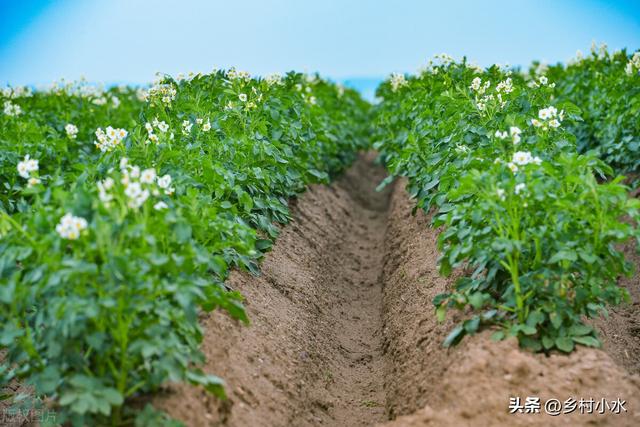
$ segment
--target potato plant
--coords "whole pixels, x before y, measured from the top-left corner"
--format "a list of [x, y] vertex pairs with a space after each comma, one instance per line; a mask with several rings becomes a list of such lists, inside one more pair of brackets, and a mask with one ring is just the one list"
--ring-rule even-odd
[[199, 312], [222, 309], [234, 318], [247, 322], [241, 295], [223, 284], [233, 266], [257, 272], [257, 262], [277, 235], [277, 226], [289, 219], [288, 202], [312, 183], [325, 183], [347, 166], [365, 144], [367, 105], [356, 93], [316, 77], [293, 73], [261, 79], [233, 70], [171, 78], [163, 75], [148, 89], [122, 88], [96, 89], [85, 83], [59, 85], [45, 92], [16, 88], [3, 91], [4, 114], [0, 114], [0, 346], [4, 351], [2, 379], [6, 382], [15, 378], [33, 385], [35, 397], [45, 399], [57, 412], [56, 422], [74, 425], [173, 424], [149, 408], [136, 415], [126, 404], [156, 390], [167, 381], [188, 381], [224, 397], [223, 379], [201, 372]]
[[[567, 65], [560, 64], [548, 67], [546, 74], [557, 83], [555, 92], [557, 99], [570, 101], [580, 106], [583, 120], [571, 125], [571, 131], [577, 136], [578, 150], [582, 152], [592, 151], [611, 166], [619, 173], [630, 174], [635, 177], [640, 166], [640, 52], [629, 53], [625, 50], [610, 53], [604, 44], [599, 47], [594, 45], [587, 56], [580, 54]], [[530, 74], [535, 74], [540, 67], [533, 67]]]
[[420, 74], [408, 78], [396, 75], [378, 89], [382, 100], [376, 111], [376, 145], [393, 176], [406, 176], [418, 207], [428, 211], [435, 208], [434, 225], [446, 227], [439, 237], [441, 274], [449, 275], [454, 268], [464, 268], [470, 273], [457, 281], [454, 288], [434, 299], [437, 316], [443, 320], [447, 309], [472, 307], [474, 315], [457, 326], [445, 340], [445, 345], [451, 345], [484, 326], [497, 327], [493, 338], [517, 337], [522, 346], [538, 351], [572, 351], [576, 344], [599, 346], [595, 331], [583, 320], [606, 312], [606, 306], [629, 298], [626, 290], [616, 285], [620, 274], [630, 274], [631, 268], [615, 245], [639, 234], [634, 226], [622, 220], [625, 215], [635, 220], [638, 214], [638, 201], [629, 198], [621, 177], [604, 181], [603, 177], [613, 175], [611, 168], [592, 154], [578, 154], [571, 124], [581, 120], [580, 109], [570, 102], [554, 98], [554, 84], [545, 76], [537, 76], [533, 83], [525, 84], [523, 77], [495, 66], [485, 70], [444, 56]]

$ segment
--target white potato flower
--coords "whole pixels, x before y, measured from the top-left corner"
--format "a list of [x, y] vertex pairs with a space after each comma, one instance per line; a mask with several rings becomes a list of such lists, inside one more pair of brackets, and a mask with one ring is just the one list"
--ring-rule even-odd
[[540, 120], [546, 120], [550, 117], [550, 113], [548, 109], [546, 108], [539, 110], [538, 116]]
[[265, 79], [268, 85], [271, 86], [282, 84], [282, 76], [279, 74], [274, 73], [274, 74], [267, 75]]
[[115, 182], [111, 177], [107, 177], [102, 183], [105, 189], [108, 190], [112, 189], [115, 184]]
[[166, 190], [170, 187], [172, 180], [171, 176], [167, 174], [157, 179], [157, 183], [159, 187]]
[[17, 169], [20, 176], [26, 179], [29, 179], [32, 172], [37, 172], [39, 169], [39, 164], [37, 159], [31, 159], [27, 153], [22, 161], [18, 162]]
[[74, 124], [68, 123], [70, 124], [65, 125], [65, 130], [67, 135], [70, 139], [74, 139], [77, 137], [78, 129]]
[[495, 135], [496, 138], [501, 139], [505, 139], [510, 135], [505, 131], [496, 130]]
[[151, 184], [155, 181], [156, 175], [155, 169], [151, 168], [149, 168], [142, 171], [140, 177], [140, 182], [144, 184]]
[[69, 240], [77, 240], [85, 229], [87, 229], [88, 225], [87, 221], [84, 218], [75, 216], [70, 213], [66, 213], [61, 219], [59, 223], [56, 227], [56, 232], [63, 238]]
[[184, 135], [188, 135], [191, 131], [193, 124], [188, 120], [184, 120], [182, 123], [182, 132]]
[[514, 164], [519, 165], [521, 166], [526, 165], [532, 162], [533, 158], [530, 152], [518, 151], [513, 154], [512, 161]]
[[20, 162], [19, 162], [17, 166], [18, 174], [23, 178], [28, 179], [30, 175], [28, 170], [26, 162], [22, 161]]
[[526, 187], [527, 186], [523, 183], [517, 183], [514, 189], [514, 193], [517, 195], [524, 191]]
[[626, 74], [630, 76], [634, 74], [634, 69], [636, 73], [640, 72], [640, 50], [639, 52], [635, 52], [628, 62], [625, 67], [625, 70]]
[[139, 178], [140, 176], [141, 171], [139, 167], [137, 166], [131, 166], [130, 171], [130, 176], [135, 179]]
[[153, 206], [155, 210], [163, 210], [168, 208], [168, 206], [165, 202], [161, 201], [159, 201]]
[[498, 92], [511, 93], [513, 90], [512, 79], [508, 77], [505, 81], [501, 82], [497, 85], [496, 90]]
[[170, 106], [172, 101], [174, 100], [177, 94], [177, 89], [170, 83], [162, 83], [158, 81], [149, 89], [148, 93], [148, 97], [150, 100], [155, 99], [160, 99], [162, 103], [167, 104], [165, 105]]
[[408, 83], [404, 75], [405, 74], [397, 73], [392, 73], [390, 77], [390, 81], [391, 87], [393, 92], [395, 92], [400, 88], [407, 85]]
[[14, 104], [9, 101], [5, 101], [4, 104], [4, 110], [3, 110], [5, 115], [14, 117], [19, 115], [22, 114], [22, 110], [20, 106], [16, 104]]
[[161, 132], [165, 133], [168, 131], [169, 127], [169, 126], [165, 121], [161, 121], [157, 123], [157, 127]]
[[97, 139], [94, 143], [98, 149], [103, 152], [107, 152], [112, 150], [121, 143], [128, 134], [128, 133], [125, 129], [115, 128], [108, 126], [105, 130], [98, 128], [95, 133]]
[[136, 91], [136, 97], [139, 101], [143, 102], [147, 102], [149, 99], [149, 93], [146, 89], [142, 88], [138, 88]]
[[[101, 182], [98, 181], [97, 185], [99, 192], [99, 199], [103, 204], [107, 205], [113, 200], [113, 196], [107, 192], [113, 185], [113, 181], [110, 177]], [[111, 183], [108, 183], [107, 180], [111, 180]]]
[[145, 189], [138, 194], [134, 197], [130, 198], [128, 202], [128, 207], [136, 209], [143, 205], [145, 201], [149, 198], [150, 194], [149, 190]]
[[135, 199], [137, 197], [142, 194], [143, 191], [140, 183], [138, 182], [131, 182], [126, 188], [124, 192], [127, 197], [131, 199]]
[[546, 108], [540, 109], [538, 113], [538, 117], [540, 120], [536, 119], [532, 119], [531, 123], [534, 127], [538, 127], [545, 131], [549, 129], [549, 127], [554, 128], [559, 128], [563, 119], [565, 114], [564, 110], [558, 112], [557, 108], [553, 106], [550, 106]]
[[472, 90], [477, 91], [480, 89], [481, 84], [481, 80], [479, 77], [475, 77], [472, 81], [472, 83], [469, 88]]
[[520, 128], [513, 126], [511, 126], [509, 132], [512, 138], [512, 141], [514, 145], [516, 145], [520, 143], [521, 139], [521, 134], [522, 132]]

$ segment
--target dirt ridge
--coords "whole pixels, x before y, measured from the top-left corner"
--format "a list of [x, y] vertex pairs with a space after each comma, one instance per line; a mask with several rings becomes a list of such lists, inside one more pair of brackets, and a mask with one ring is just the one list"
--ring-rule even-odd
[[[607, 347], [603, 350], [581, 347], [569, 355], [553, 354], [549, 357], [520, 350], [515, 339], [493, 342], [488, 331], [466, 338], [455, 348], [443, 349], [442, 341], [462, 314], [449, 313], [445, 322], [438, 323], [430, 303], [434, 296], [452, 286], [455, 279], [439, 277], [436, 261], [438, 254], [436, 245], [438, 230], [429, 227], [430, 219], [420, 210], [414, 218], [410, 213], [413, 204], [404, 189], [406, 181], [399, 181], [393, 191], [387, 233], [387, 249], [383, 280], [384, 290], [385, 347], [387, 351], [387, 416], [395, 420], [385, 426], [432, 426], [453, 427], [476, 426], [640, 426], [640, 377], [618, 364], [617, 347]], [[549, 399], [590, 399], [625, 400], [627, 411], [619, 415], [582, 414], [578, 411], [558, 416], [545, 415], [543, 407], [539, 414], [508, 414], [509, 397], [519, 397], [524, 401], [528, 396], [540, 398], [542, 403]]]

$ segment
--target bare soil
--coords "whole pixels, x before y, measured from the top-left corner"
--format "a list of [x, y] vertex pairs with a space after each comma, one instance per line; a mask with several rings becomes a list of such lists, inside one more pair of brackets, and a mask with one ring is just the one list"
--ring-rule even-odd
[[260, 277], [234, 271], [228, 283], [243, 293], [251, 325], [246, 327], [235, 324], [222, 314], [216, 312], [202, 320], [205, 335], [203, 349], [208, 361], [205, 370], [223, 377], [227, 383], [228, 399], [222, 403], [193, 387], [177, 385], [153, 402], [190, 426], [307, 426], [316, 425], [339, 426], [369, 426], [385, 420], [385, 400], [382, 322], [382, 286], [381, 279], [389, 191], [378, 193], [374, 188], [386, 176], [383, 167], [373, 165], [374, 154], [363, 157], [332, 186], [314, 186], [291, 205], [294, 220], [283, 229], [272, 251], [263, 260]]
[[616, 363], [623, 367], [631, 374], [640, 374], [640, 273], [640, 259], [635, 242], [630, 242], [621, 247], [627, 260], [632, 263], [636, 270], [632, 276], [621, 278], [619, 284], [627, 288], [629, 292], [631, 301], [610, 309], [608, 318], [599, 319], [594, 322], [599, 331], [599, 335], [603, 343], [605, 349], [611, 356]]
[[[450, 313], [444, 323], [437, 323], [431, 302], [432, 298], [452, 285], [455, 278], [440, 278], [437, 268], [437, 230], [429, 228], [429, 219], [421, 212], [412, 217], [412, 205], [401, 181], [384, 193], [376, 193], [373, 188], [385, 176], [382, 168], [373, 164], [373, 154], [364, 155], [345, 175], [330, 186], [314, 186], [292, 205], [293, 218], [263, 262], [261, 277], [234, 271], [228, 283], [243, 293], [252, 323], [247, 327], [236, 324], [219, 312], [202, 318], [205, 335], [203, 350], [207, 357], [206, 371], [225, 378], [229, 397], [224, 403], [191, 386], [173, 385], [154, 399], [154, 403], [190, 426], [365, 426], [374, 425], [413, 426], [518, 426], [522, 425], [621, 426], [640, 426], [640, 356], [637, 338], [637, 306], [632, 305], [613, 310], [610, 319], [598, 321], [605, 343], [605, 350], [581, 348], [570, 355], [553, 354], [549, 357], [520, 350], [513, 339], [497, 343], [489, 340], [490, 330], [466, 339], [456, 348], [444, 349], [441, 342], [462, 314]], [[554, 417], [542, 414], [508, 414], [509, 397], [555, 399], [624, 399], [627, 412], [619, 415], [573, 414]], [[638, 285], [636, 277], [620, 283], [632, 287]]]

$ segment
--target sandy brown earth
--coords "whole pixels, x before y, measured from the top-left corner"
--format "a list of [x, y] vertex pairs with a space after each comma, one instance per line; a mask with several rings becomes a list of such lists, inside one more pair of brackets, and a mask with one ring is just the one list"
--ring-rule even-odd
[[636, 273], [631, 277], [622, 278], [619, 283], [629, 291], [631, 302], [610, 309], [608, 319], [598, 319], [595, 323], [599, 330], [605, 349], [617, 363], [625, 368], [629, 373], [640, 374], [640, 273], [640, 259], [635, 242], [630, 242], [622, 246], [626, 257], [636, 268]]
[[155, 403], [191, 426], [303, 426], [322, 425], [345, 426], [368, 426], [385, 420], [384, 356], [382, 346], [382, 287], [380, 282], [389, 193], [375, 193], [376, 184], [384, 177], [384, 168], [372, 166], [373, 155], [357, 163], [331, 187], [314, 186], [299, 200], [292, 204], [293, 220], [282, 232], [273, 249], [263, 261], [260, 278], [234, 271], [228, 283], [246, 296], [246, 307], [252, 323], [248, 328], [237, 325], [218, 312], [202, 320], [206, 333], [203, 348], [208, 360], [205, 370], [225, 378], [229, 397], [224, 404], [193, 387], [176, 386], [167, 394], [156, 399]]
[[[430, 300], [454, 282], [439, 276], [437, 268], [436, 230], [431, 230], [425, 214], [410, 215], [412, 205], [401, 182], [382, 194], [373, 190], [384, 175], [382, 168], [373, 164], [373, 155], [366, 155], [330, 187], [314, 186], [292, 205], [293, 219], [264, 260], [260, 278], [234, 271], [229, 284], [243, 293], [252, 323], [249, 327], [238, 326], [219, 312], [202, 319], [206, 335], [203, 348], [208, 360], [205, 370], [225, 378], [229, 397], [224, 403], [191, 386], [175, 385], [153, 402], [190, 426], [364, 426], [380, 424], [398, 426], [452, 426], [580, 425], [640, 426], [640, 388], [637, 328], [637, 305], [617, 308], [609, 319], [597, 322], [605, 337], [605, 351], [582, 348], [568, 356], [557, 354], [548, 357], [519, 350], [516, 341], [491, 342], [488, 331], [467, 339], [453, 349], [444, 349], [440, 344], [460, 315], [450, 314], [444, 323], [437, 323]], [[626, 413], [618, 415], [580, 414], [578, 408], [572, 415], [508, 414], [509, 397], [551, 399], [590, 399], [625, 400]], [[637, 276], [622, 283], [632, 287], [637, 283]]]

